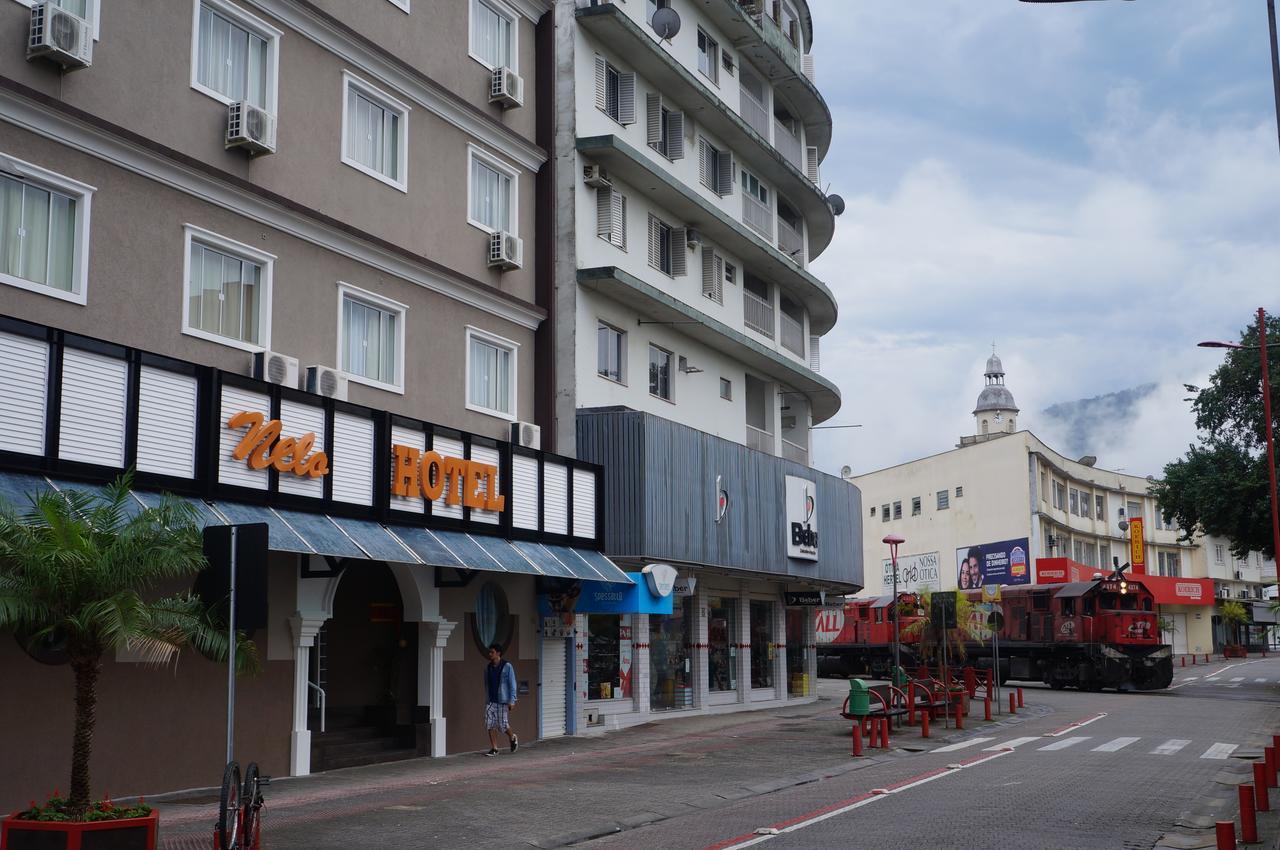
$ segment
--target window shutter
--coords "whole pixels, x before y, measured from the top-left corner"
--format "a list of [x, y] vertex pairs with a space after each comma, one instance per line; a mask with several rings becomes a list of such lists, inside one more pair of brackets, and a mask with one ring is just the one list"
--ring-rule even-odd
[[683, 276], [687, 274], [687, 256], [688, 252], [687, 241], [687, 228], [680, 227], [671, 229], [671, 268], [673, 277]]
[[667, 156], [673, 160], [682, 159], [684, 155], [684, 116], [682, 112], [671, 112], [668, 117], [668, 147]]
[[705, 186], [714, 190], [715, 186], [711, 182], [711, 174], [714, 170], [709, 165], [711, 149], [707, 141], [703, 138], [699, 138], [699, 181]]
[[806, 148], [806, 175], [810, 181], [816, 184], [820, 182], [819, 170], [818, 153], [817, 147], [810, 146]]
[[716, 259], [713, 252], [710, 248], [704, 247], [701, 251], [702, 267], [702, 292], [704, 296], [711, 297], [714, 290], [715, 266], [714, 260]]
[[647, 144], [657, 150], [661, 141], [661, 96], [650, 92], [646, 95], [647, 107]]
[[613, 200], [614, 191], [607, 188], [598, 188], [596, 192], [597, 208], [597, 235], [610, 240], [613, 230], [612, 216], [614, 207]]
[[658, 221], [655, 216], [649, 213], [648, 220], [648, 255], [649, 265], [661, 270], [660, 239]]
[[816, 335], [811, 335], [809, 349], [809, 366], [812, 371], [816, 372], [820, 371], [820, 337]]
[[734, 160], [730, 151], [721, 151], [717, 157], [718, 177], [718, 186], [717, 190], [722, 196], [732, 194], [732, 188], [734, 172]]
[[607, 64], [604, 58], [599, 55], [595, 55], [595, 79], [596, 87], [595, 98], [597, 108], [603, 111], [607, 111], [606, 88]]
[[614, 189], [611, 193], [612, 197], [612, 213], [611, 217], [612, 229], [610, 236], [611, 241], [620, 248], [626, 250], [626, 197]]
[[619, 73], [619, 123], [626, 125], [635, 123], [635, 86], [636, 76], [634, 72]]

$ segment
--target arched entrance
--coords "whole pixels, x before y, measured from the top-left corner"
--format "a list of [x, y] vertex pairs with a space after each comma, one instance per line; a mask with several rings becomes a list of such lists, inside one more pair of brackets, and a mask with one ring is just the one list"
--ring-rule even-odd
[[320, 732], [319, 705], [312, 699], [312, 770], [324, 770], [417, 756], [413, 721], [417, 703], [418, 625], [404, 622], [404, 603], [395, 577], [385, 562], [353, 561], [346, 564], [333, 599], [332, 615], [319, 631], [311, 660], [311, 678], [325, 693], [325, 732]]

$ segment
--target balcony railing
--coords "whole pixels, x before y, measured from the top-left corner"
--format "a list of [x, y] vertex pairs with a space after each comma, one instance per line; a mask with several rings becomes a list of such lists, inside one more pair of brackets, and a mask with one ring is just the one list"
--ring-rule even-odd
[[803, 267], [804, 261], [804, 242], [800, 233], [783, 219], [779, 217], [777, 221], [778, 241], [778, 246], [782, 253]]
[[774, 237], [773, 228], [773, 212], [769, 207], [750, 195], [743, 192], [743, 222], [766, 238], [766, 241], [772, 242]]
[[740, 100], [740, 113], [745, 122], [761, 135], [765, 140], [769, 141], [770, 118], [766, 109], [746, 88], [742, 86]]
[[773, 122], [774, 138], [774, 147], [801, 172], [805, 172], [805, 164], [800, 139], [785, 125], [775, 118]]
[[786, 313], [782, 311], [779, 315], [779, 329], [780, 342], [785, 349], [802, 358], [806, 356], [804, 341], [805, 337], [802, 323]]
[[781, 438], [782, 450], [782, 457], [788, 460], [808, 466], [808, 453], [805, 447], [792, 442], [785, 437]]
[[775, 454], [776, 449], [774, 437], [770, 432], [762, 430], [747, 423], [746, 428], [746, 444], [748, 448], [771, 454]]
[[770, 339], [774, 339], [774, 309], [771, 303], [749, 291], [744, 289], [744, 322], [746, 326]]

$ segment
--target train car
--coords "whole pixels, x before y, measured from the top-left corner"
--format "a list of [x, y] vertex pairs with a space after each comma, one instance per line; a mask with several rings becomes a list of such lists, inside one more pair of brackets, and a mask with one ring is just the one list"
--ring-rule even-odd
[[[878, 597], [848, 600], [841, 606], [822, 609], [817, 613], [819, 675], [854, 675], [866, 673], [887, 677], [892, 663], [893, 625], [893, 595], [883, 595]], [[900, 656], [903, 666], [914, 665], [917, 659], [916, 648], [920, 638], [909, 626], [922, 618], [921, 598], [917, 593], [898, 593], [897, 613], [900, 619]]]

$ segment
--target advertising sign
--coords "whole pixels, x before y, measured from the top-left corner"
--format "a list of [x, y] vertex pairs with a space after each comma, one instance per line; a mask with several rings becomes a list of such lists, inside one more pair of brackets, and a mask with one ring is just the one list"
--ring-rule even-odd
[[829, 644], [835, 642], [845, 627], [845, 618], [842, 606], [838, 607], [833, 606], [819, 609], [815, 614], [815, 628], [816, 642], [820, 644]]
[[566, 608], [577, 613], [658, 614], [671, 615], [673, 610], [673, 596], [659, 597], [652, 593], [643, 573], [627, 573], [634, 580], [632, 585], [582, 580], [576, 596], [568, 606], [559, 598], [553, 599], [551, 594], [542, 594], [538, 596], [539, 614], [545, 617], [565, 613], [557, 608]]
[[813, 481], [793, 476], [785, 476], [785, 487], [787, 555], [791, 558], [817, 561], [818, 557], [818, 537], [816, 511], [816, 485]]
[[[937, 552], [898, 557], [898, 575], [897, 584], [900, 592], [941, 591], [940, 556]], [[884, 559], [882, 563], [884, 572], [882, 589], [889, 593], [894, 585], [893, 578], [892, 559]]]
[[1140, 517], [1134, 517], [1129, 520], [1130, 550], [1130, 555], [1129, 559], [1132, 572], [1137, 573], [1145, 573], [1144, 519]]
[[787, 607], [815, 607], [825, 605], [825, 592], [813, 590], [815, 591], [784, 591], [783, 595], [784, 599], [784, 605]]
[[986, 585], [1015, 585], [1031, 583], [1028, 554], [1029, 547], [1027, 538], [1014, 539], [956, 549], [957, 573], [957, 587], [961, 590], [977, 589]]

